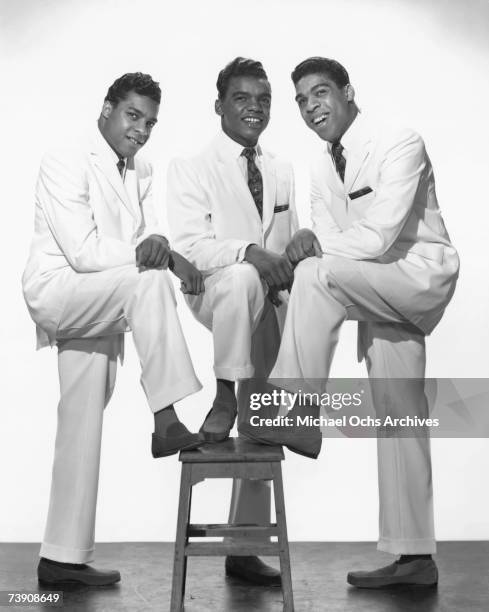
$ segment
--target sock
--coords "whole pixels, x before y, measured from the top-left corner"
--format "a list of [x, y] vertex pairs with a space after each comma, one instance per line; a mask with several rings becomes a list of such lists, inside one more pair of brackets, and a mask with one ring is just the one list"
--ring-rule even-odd
[[216, 379], [216, 395], [215, 400], [222, 404], [231, 405], [235, 406], [236, 404], [235, 385], [234, 381], [223, 379]]
[[411, 555], [401, 555], [399, 559], [395, 562], [401, 564], [403, 564], [411, 562], [415, 560], [421, 560], [419, 559], [427, 560], [432, 559], [432, 558], [431, 554], [415, 554]]
[[180, 423], [175, 411], [173, 405], [171, 405], [154, 413], [155, 429], [156, 434], [162, 437], [166, 437], [167, 435], [168, 428], [172, 425], [176, 423]]
[[69, 569], [82, 569], [86, 567], [86, 564], [77, 564], [57, 561], [42, 557], [41, 556], [41, 560], [48, 563], [49, 564]]

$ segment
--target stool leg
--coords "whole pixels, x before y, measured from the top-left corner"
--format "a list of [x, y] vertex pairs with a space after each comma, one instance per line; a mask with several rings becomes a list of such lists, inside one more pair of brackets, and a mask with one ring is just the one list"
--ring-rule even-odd
[[274, 494], [276, 518], [278, 533], [279, 555], [282, 584], [283, 600], [284, 604], [283, 609], [284, 612], [294, 612], [293, 594], [291, 576], [291, 572], [285, 510], [281, 464], [275, 461], [272, 465]]
[[192, 487], [191, 480], [191, 466], [187, 464], [182, 464], [179, 504], [178, 510], [177, 527], [174, 554], [174, 559], [171, 600], [170, 612], [182, 612], [185, 592], [187, 558], [185, 554], [185, 547], [188, 541], [187, 530], [190, 516]]

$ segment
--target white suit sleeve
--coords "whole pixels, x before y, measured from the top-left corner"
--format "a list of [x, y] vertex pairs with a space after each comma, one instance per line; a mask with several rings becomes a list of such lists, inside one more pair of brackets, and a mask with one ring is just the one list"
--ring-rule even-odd
[[323, 252], [360, 260], [377, 258], [387, 252], [397, 239], [413, 208], [420, 179], [426, 167], [426, 155], [423, 141], [419, 135], [409, 130], [404, 130], [397, 138], [395, 143], [388, 146], [380, 169], [376, 192], [373, 202], [369, 205], [363, 218], [356, 221], [345, 231], [327, 236], [321, 241]]
[[167, 179], [167, 206], [169, 223], [172, 235], [172, 246], [192, 263], [201, 271], [208, 271], [238, 262], [243, 249], [251, 243], [245, 240], [233, 239], [216, 239], [215, 233], [212, 223], [212, 206], [195, 170], [190, 162], [182, 160], [174, 160], [169, 164]]
[[88, 182], [83, 170], [83, 160], [70, 153], [60, 155], [47, 154], [42, 161], [36, 189], [37, 200], [42, 209], [51, 232], [70, 265], [78, 272], [87, 272], [98, 271], [127, 264], [135, 263], [135, 247], [118, 239], [105, 236], [99, 236], [89, 199]]

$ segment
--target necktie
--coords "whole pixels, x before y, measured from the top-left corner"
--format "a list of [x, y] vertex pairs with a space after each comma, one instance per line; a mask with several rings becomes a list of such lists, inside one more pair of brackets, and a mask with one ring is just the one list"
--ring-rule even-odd
[[346, 161], [342, 154], [344, 149], [344, 148], [339, 142], [332, 144], [331, 152], [332, 158], [334, 162], [337, 172], [343, 183], [344, 181], [345, 171], [346, 165]]
[[117, 168], [122, 178], [123, 176], [125, 166], [125, 162], [124, 159], [121, 158], [117, 163]]
[[254, 148], [248, 147], [243, 150], [242, 154], [247, 160], [248, 184], [251, 193], [261, 219], [263, 216], [263, 181], [260, 171], [255, 163], [256, 151]]

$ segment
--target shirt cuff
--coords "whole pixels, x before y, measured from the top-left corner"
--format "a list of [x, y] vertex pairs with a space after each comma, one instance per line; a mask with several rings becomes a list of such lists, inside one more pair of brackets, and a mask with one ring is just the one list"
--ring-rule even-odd
[[249, 242], [241, 246], [238, 250], [236, 262], [237, 260], [237, 263], [242, 263], [244, 260], [245, 255], [247, 248], [251, 245], [257, 243]]

